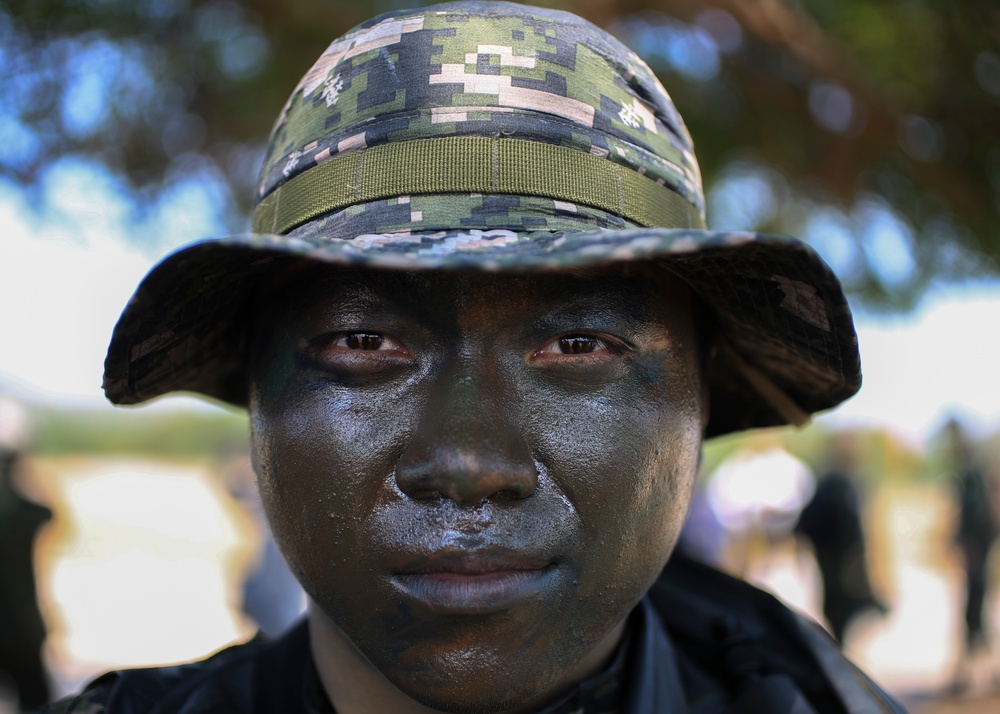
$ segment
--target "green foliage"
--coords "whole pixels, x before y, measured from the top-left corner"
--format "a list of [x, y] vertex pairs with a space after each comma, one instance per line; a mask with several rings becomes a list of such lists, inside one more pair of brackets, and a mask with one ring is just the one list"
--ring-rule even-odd
[[[996, 274], [1000, 242], [994, 228], [1000, 208], [1000, 96], [1000, 9], [983, 3], [852, 0], [807, 0], [801, 5], [777, 2], [747, 3], [713, 0], [710, 13], [696, 3], [673, 2], [663, 12], [676, 11], [676, 17], [644, 14], [641, 24], [625, 21], [620, 34], [652, 62], [682, 110], [694, 135], [710, 190], [723, 199], [714, 219], [719, 227], [750, 227], [802, 235], [819, 249], [854, 295], [870, 307], [909, 308], [930, 283]], [[720, 50], [719, 71], [706, 78], [691, 78], [676, 57], [676, 44], [661, 39], [685, 31], [710, 33]], [[719, 9], [740, 24], [739, 42], [723, 52], [725, 23], [718, 23]], [[748, 176], [764, 186], [754, 210], [732, 210], [748, 202]]]

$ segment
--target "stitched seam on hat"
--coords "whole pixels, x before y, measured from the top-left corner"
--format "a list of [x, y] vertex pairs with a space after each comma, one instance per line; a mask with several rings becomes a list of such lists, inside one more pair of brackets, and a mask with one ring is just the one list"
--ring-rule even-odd
[[494, 192], [498, 189], [499, 183], [499, 137], [494, 136], [491, 145], [491, 188]]
[[625, 215], [625, 199], [622, 172], [621, 174], [622, 167], [617, 164], [612, 164], [615, 168], [615, 174], [618, 203], [618, 215]]
[[277, 234], [279, 222], [279, 211], [281, 199], [281, 192], [277, 192], [278, 194], [275, 198], [275, 204], [272, 216], [273, 216], [271, 230], [268, 232]]
[[355, 192], [356, 196], [355, 200], [360, 203], [363, 199], [363, 195], [362, 184], [363, 178], [364, 156], [368, 148], [363, 148], [357, 151], [355, 176]]

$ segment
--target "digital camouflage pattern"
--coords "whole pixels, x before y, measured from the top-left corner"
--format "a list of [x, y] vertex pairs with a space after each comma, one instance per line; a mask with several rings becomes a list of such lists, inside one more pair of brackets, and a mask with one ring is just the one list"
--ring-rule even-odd
[[[691, 139], [669, 96], [645, 64], [612, 36], [571, 14], [507, 3], [460, 2], [394, 13], [372, 20], [334, 42], [296, 88], [275, 124], [260, 178], [257, 233], [197, 243], [166, 258], [144, 280], [116, 326], [106, 363], [105, 390], [111, 402], [137, 403], [171, 391], [189, 390], [239, 405], [246, 405], [245, 336], [251, 302], [263, 279], [295, 257], [349, 266], [406, 270], [555, 270], [641, 261], [662, 264], [686, 280], [714, 315], [721, 348], [712, 371], [710, 435], [754, 427], [804, 421], [808, 414], [837, 405], [860, 388], [860, 364], [852, 317], [836, 277], [810, 247], [794, 238], [692, 228], [692, 223], [644, 226], [596, 200], [563, 201], [535, 188], [533, 193], [473, 191], [407, 193], [354, 203], [291, 226], [286, 235], [270, 233], [263, 213], [298, 201], [307, 208], [315, 195], [299, 188], [345, 157], [361, 167], [370, 151], [459, 137], [528, 141], [593, 158], [606, 177], [637, 176], [686, 206], [701, 226], [705, 202]], [[524, 167], [526, 171], [566, 180], [558, 165]], [[461, 164], [458, 175], [488, 172], [495, 166]], [[418, 167], [407, 180], [420, 185], [422, 177]]]
[[704, 213], [701, 180], [689, 134], [665, 90], [642, 60], [605, 32], [569, 13], [504, 3], [458, 2], [376, 18], [334, 41], [296, 88], [274, 126], [258, 192], [263, 199], [282, 183], [335, 156], [384, 143], [462, 135], [519, 137], [569, 147], [609, 159], [674, 189]]

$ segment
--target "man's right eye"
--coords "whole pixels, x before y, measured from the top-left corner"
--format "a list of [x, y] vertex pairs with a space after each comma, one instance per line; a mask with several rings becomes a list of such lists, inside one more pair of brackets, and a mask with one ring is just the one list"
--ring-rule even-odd
[[355, 364], [360, 367], [375, 359], [380, 364], [386, 359], [410, 358], [411, 354], [401, 342], [390, 336], [376, 332], [360, 331], [353, 331], [328, 334], [311, 340], [305, 348], [305, 352], [321, 363], [332, 362], [344, 365]]
[[373, 351], [378, 351], [387, 340], [381, 335], [376, 333], [355, 332], [340, 335], [331, 343], [336, 346], [352, 350]]

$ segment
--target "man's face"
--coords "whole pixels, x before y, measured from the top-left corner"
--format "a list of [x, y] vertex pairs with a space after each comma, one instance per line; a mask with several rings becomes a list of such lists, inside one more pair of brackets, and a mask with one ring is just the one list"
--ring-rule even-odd
[[671, 275], [628, 274], [621, 268], [517, 276], [462, 273], [389, 273], [314, 267], [290, 276], [272, 293], [256, 331], [251, 404], [253, 450], [262, 496], [277, 542], [315, 604], [395, 686], [419, 701], [442, 709], [500, 708], [536, 700], [625, 618], [659, 573], [679, 533], [696, 471], [705, 411], [690, 293]]

